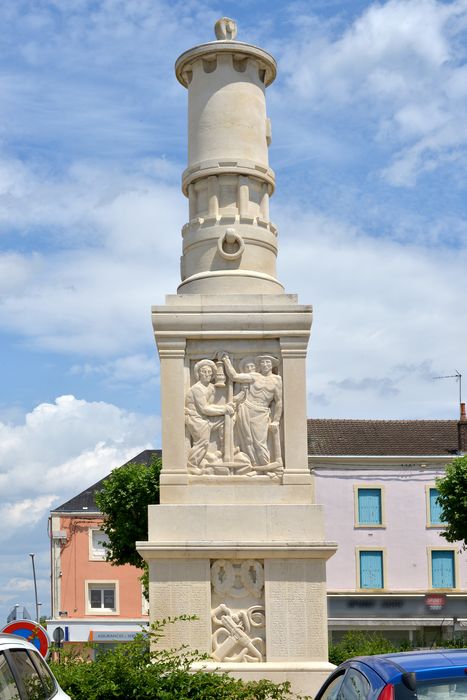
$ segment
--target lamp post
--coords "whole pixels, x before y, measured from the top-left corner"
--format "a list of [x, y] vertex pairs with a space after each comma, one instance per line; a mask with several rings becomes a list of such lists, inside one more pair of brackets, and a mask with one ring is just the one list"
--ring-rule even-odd
[[37, 584], [35, 566], [35, 554], [30, 552], [29, 556], [31, 557], [32, 565], [33, 577], [34, 585], [35, 597], [36, 617], [36, 621], [39, 622], [39, 605], [38, 601]]

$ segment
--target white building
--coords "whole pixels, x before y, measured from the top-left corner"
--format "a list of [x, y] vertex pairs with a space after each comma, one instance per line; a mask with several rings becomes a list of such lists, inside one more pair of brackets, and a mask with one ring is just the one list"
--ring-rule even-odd
[[327, 562], [329, 629], [335, 641], [347, 629], [379, 630], [389, 638], [414, 640], [425, 644], [460, 631], [467, 622], [467, 557], [459, 544], [450, 544], [441, 536], [443, 525], [437, 500], [436, 478], [443, 475], [446, 464], [466, 450], [467, 423], [465, 417], [459, 421], [446, 420], [404, 421], [366, 420], [308, 420], [309, 458], [315, 484], [315, 500], [325, 506], [326, 537], [338, 542], [338, 552]]

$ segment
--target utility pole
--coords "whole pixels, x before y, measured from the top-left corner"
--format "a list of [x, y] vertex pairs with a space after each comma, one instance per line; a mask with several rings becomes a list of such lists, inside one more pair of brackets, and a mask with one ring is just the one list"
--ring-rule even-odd
[[31, 557], [32, 565], [33, 577], [35, 596], [36, 617], [36, 621], [39, 622], [39, 605], [38, 601], [37, 584], [35, 566], [35, 554], [30, 552], [29, 556]]

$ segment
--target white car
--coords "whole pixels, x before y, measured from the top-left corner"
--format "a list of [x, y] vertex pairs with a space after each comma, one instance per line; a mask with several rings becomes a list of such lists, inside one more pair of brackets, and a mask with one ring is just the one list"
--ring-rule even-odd
[[39, 653], [35, 646], [19, 636], [0, 633], [0, 700], [48, 700], [52, 698], [56, 700], [71, 700], [69, 696], [61, 689], [45, 661]]

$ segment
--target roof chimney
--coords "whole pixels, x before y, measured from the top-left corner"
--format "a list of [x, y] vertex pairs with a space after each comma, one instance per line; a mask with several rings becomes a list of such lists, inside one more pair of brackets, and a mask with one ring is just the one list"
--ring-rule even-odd
[[467, 422], [466, 405], [463, 401], [460, 405], [460, 418], [458, 422], [458, 446], [459, 452], [463, 454], [467, 453]]

